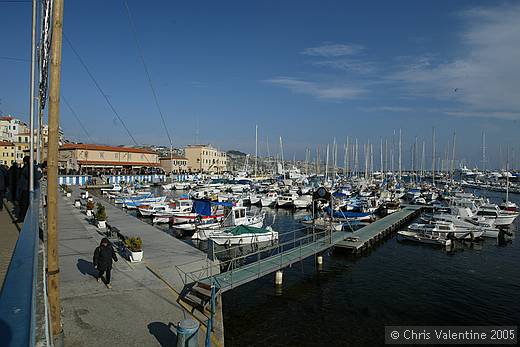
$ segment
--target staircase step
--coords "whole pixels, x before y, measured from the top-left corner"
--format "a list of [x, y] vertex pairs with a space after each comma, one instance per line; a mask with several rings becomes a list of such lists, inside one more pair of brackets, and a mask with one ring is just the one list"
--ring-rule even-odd
[[197, 282], [195, 285], [195, 286], [203, 288], [210, 291], [211, 289], [211, 285], [201, 282]]
[[200, 310], [203, 310], [204, 308], [204, 301], [200, 298], [190, 293], [189, 293], [182, 297], [182, 300], [186, 302], [191, 305], [191, 306]]
[[209, 290], [205, 288], [195, 285], [196, 286], [192, 287], [191, 292], [198, 296], [203, 296], [202, 299], [210, 299], [211, 297], [211, 292], [210, 288]]

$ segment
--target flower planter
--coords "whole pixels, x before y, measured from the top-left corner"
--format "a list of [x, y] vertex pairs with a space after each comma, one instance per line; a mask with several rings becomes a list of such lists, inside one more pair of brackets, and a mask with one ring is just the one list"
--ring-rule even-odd
[[66, 195], [66, 197], [71, 197], [71, 193], [69, 192], [67, 192]]
[[138, 262], [142, 261], [143, 255], [143, 250], [135, 252], [131, 251], [127, 248], [127, 255], [130, 261], [133, 262]]
[[93, 215], [93, 210], [86, 210], [86, 214], [88, 217], [92, 217]]
[[93, 197], [87, 197], [87, 201], [92, 201], [93, 203]]
[[100, 229], [105, 229], [106, 227], [106, 221], [104, 220], [100, 221], [102, 220], [98, 220], [97, 223], [97, 227]]
[[81, 206], [81, 201], [78, 199], [76, 199], [74, 203], [74, 205], [76, 208], [80, 208]]

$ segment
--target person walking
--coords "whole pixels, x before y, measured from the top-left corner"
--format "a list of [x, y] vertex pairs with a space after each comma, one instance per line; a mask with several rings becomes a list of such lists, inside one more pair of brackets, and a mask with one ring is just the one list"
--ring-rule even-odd
[[107, 288], [111, 289], [112, 287], [110, 283], [111, 277], [112, 261], [118, 261], [116, 254], [112, 246], [107, 238], [103, 238], [101, 241], [100, 246], [97, 247], [94, 252], [93, 263], [97, 269], [99, 273], [97, 277], [97, 281], [101, 283], [103, 275], [106, 274], [105, 279], [105, 283]]
[[9, 200], [14, 204], [17, 200], [17, 186], [19, 174], [19, 170], [18, 165], [15, 161], [11, 166], [8, 171], [9, 175]]
[[1, 165], [0, 163], [0, 211], [4, 210], [3, 209], [5, 193], [8, 186], [8, 179], [9, 179], [7, 170], [2, 163]]

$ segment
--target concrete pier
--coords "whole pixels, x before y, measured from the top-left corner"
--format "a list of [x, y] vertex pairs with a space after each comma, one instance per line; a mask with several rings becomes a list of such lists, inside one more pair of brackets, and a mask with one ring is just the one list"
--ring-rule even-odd
[[[137, 346], [176, 345], [176, 324], [186, 318], [197, 319], [201, 324], [199, 345], [203, 345], [206, 332], [204, 319], [191, 313], [188, 309], [178, 302], [179, 295], [184, 285], [174, 265], [191, 262], [193, 268], [206, 266], [206, 254], [143, 222], [119, 209], [95, 197], [95, 201], [105, 204], [109, 224], [118, 228], [126, 236], [141, 236], [143, 242], [144, 262], [130, 263], [120, 254], [112, 272], [112, 289], [108, 289], [105, 285], [96, 281], [95, 276], [97, 272], [92, 263], [94, 249], [98, 246], [103, 235], [95, 226], [91, 224], [83, 211], [74, 207], [74, 199], [80, 195], [77, 189], [70, 198], [59, 197], [59, 236], [61, 288], [65, 345], [80, 346], [105, 345], [120, 345]], [[216, 345], [223, 345], [223, 326], [221, 320], [216, 322], [215, 331], [212, 341]], [[221, 306], [218, 306], [217, 316], [221, 316]]]

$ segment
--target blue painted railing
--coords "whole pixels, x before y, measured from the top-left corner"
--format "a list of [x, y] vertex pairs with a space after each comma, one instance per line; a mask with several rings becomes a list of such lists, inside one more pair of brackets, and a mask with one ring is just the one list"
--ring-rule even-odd
[[39, 228], [39, 190], [31, 197], [30, 206], [25, 217], [23, 226], [16, 244], [0, 295], [0, 346], [34, 346], [36, 338], [36, 306], [37, 290], [38, 262]]

